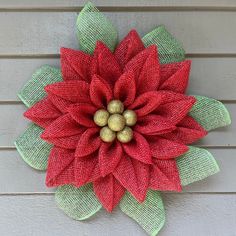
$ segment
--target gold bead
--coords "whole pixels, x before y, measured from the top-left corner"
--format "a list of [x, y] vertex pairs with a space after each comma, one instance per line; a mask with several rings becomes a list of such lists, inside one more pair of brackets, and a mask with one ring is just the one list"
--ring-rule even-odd
[[118, 132], [117, 133], [117, 138], [119, 141], [123, 143], [127, 143], [131, 141], [133, 137], [133, 132], [131, 128], [127, 126], [124, 129]]
[[111, 130], [115, 131], [119, 131], [123, 129], [125, 126], [125, 119], [122, 115], [118, 114], [114, 114], [110, 116], [108, 120], [108, 126]]
[[116, 137], [116, 133], [109, 128], [109, 127], [106, 126], [104, 127], [100, 130], [100, 139], [101, 137], [102, 141], [107, 142], [112, 142], [114, 141]]
[[119, 100], [113, 100], [109, 102], [107, 108], [108, 112], [112, 114], [119, 114], [123, 113], [124, 109], [124, 107], [123, 103]]
[[136, 113], [132, 110], [125, 110], [123, 114], [124, 117], [126, 121], [126, 125], [129, 126], [133, 126], [135, 125], [137, 121], [137, 117]]
[[106, 110], [102, 109], [98, 110], [97, 109], [96, 113], [95, 113], [93, 118], [95, 123], [99, 126], [102, 126], [100, 127], [107, 125], [109, 116], [110, 116], [108, 112]]

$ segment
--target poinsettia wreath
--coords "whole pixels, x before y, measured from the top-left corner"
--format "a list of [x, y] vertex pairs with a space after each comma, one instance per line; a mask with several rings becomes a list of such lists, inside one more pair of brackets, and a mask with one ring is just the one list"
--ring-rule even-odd
[[77, 25], [78, 35], [81, 51], [61, 47], [61, 70], [48, 66], [44, 66], [37, 70], [32, 79], [20, 91], [19, 96], [28, 108], [24, 115], [33, 122], [23, 134], [14, 142], [22, 157], [31, 167], [41, 170], [47, 170], [46, 183], [47, 187], [57, 187], [56, 198], [58, 205], [67, 214], [76, 220], [83, 220], [93, 215], [103, 207], [110, 212], [118, 205], [123, 212], [135, 220], [151, 235], [156, 235], [162, 227], [165, 221], [164, 208], [159, 191], [181, 191], [183, 186], [205, 178], [220, 171], [212, 155], [206, 150], [188, 145], [204, 137], [210, 130], [230, 124], [229, 114], [223, 104], [216, 100], [200, 96], [190, 96], [185, 94], [189, 78], [191, 60], [184, 60], [184, 51], [180, 43], [161, 25], [141, 39], [135, 30], [131, 30], [125, 38], [117, 45], [117, 31], [105, 16], [92, 4], [88, 3], [78, 16]]

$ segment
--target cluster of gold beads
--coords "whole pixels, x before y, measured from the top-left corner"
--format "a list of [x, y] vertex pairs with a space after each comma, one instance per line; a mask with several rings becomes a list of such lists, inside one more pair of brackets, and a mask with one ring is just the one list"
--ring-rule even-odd
[[100, 131], [100, 138], [105, 142], [112, 142], [117, 138], [120, 142], [125, 143], [127, 143], [131, 141], [133, 137], [133, 132], [131, 128], [129, 128], [135, 125], [137, 121], [137, 117], [136, 113], [132, 110], [124, 110], [124, 106], [122, 102], [119, 100], [113, 100], [108, 103], [107, 110], [103, 109], [99, 109], [94, 115], [94, 121], [98, 126], [102, 127]]

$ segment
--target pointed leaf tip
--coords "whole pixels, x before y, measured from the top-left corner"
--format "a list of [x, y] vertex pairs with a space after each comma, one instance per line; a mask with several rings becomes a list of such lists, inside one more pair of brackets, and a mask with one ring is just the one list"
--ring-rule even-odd
[[226, 126], [231, 124], [231, 120], [230, 115], [227, 109], [223, 103], [214, 99], [205, 97], [203, 96], [193, 96], [195, 97], [197, 101], [196, 102], [193, 106], [189, 114], [191, 116], [206, 130], [209, 131], [217, 128]]
[[185, 57], [185, 52], [181, 43], [177, 41], [178, 40], [174, 38], [174, 36], [169, 33], [164, 26], [165, 25], [160, 25], [152, 31], [145, 35], [142, 39], [143, 43], [147, 47], [151, 45], [157, 45], [159, 54], [159, 59], [161, 64], [183, 61]]
[[91, 2], [88, 2], [84, 7], [78, 16], [76, 24], [77, 26], [77, 37], [82, 50], [88, 53], [93, 53], [97, 41], [101, 41], [107, 45], [113, 52], [118, 41], [117, 40], [118, 36], [117, 32], [115, 28], [110, 21], [106, 18], [104, 14], [100, 12], [99, 11]]
[[162, 228], [164, 226], [165, 220], [165, 213], [163, 203], [159, 192], [157, 191], [150, 190], [147, 194], [145, 201], [142, 203], [137, 202], [131, 195], [128, 191], [122, 199], [119, 206], [124, 213], [133, 219], [151, 236], [156, 236]]
[[65, 185], [58, 188], [56, 192], [55, 197], [56, 202], [60, 209], [61, 209], [70, 217], [76, 220], [83, 220], [87, 219], [92, 216], [102, 208], [102, 206], [98, 200], [97, 199], [93, 190], [92, 184], [88, 184], [78, 188], [74, 187], [71, 185]]

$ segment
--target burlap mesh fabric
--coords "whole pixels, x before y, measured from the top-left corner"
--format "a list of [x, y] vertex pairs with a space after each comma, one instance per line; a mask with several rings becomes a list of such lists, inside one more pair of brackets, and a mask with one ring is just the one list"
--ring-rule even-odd
[[162, 199], [159, 192], [150, 190], [147, 194], [147, 196], [144, 202], [142, 203], [138, 203], [128, 192], [121, 201], [120, 205], [119, 206], [122, 211], [130, 217], [139, 223], [142, 227], [149, 235], [154, 236], [158, 234], [159, 230], [163, 227], [165, 220], [165, 213], [163, 204]]
[[27, 107], [30, 107], [43, 98], [46, 94], [44, 87], [49, 84], [57, 82], [61, 80], [62, 80], [61, 75], [61, 73], [59, 69], [49, 66], [45, 65], [40, 68], [32, 75], [32, 79], [28, 81], [18, 94], [19, 97]]
[[185, 186], [197, 181], [199, 181], [218, 172], [219, 172], [219, 168], [211, 153], [204, 149], [195, 147], [190, 147], [189, 151], [182, 156], [178, 158], [177, 159], [177, 163], [179, 171], [180, 177], [181, 175], [181, 182], [182, 186]]
[[201, 96], [195, 96], [197, 100], [197, 102], [192, 108], [189, 114], [198, 122], [208, 131], [221, 127], [227, 126], [231, 123], [231, 119], [229, 113], [225, 107], [222, 103], [216, 100]]
[[181, 44], [167, 31], [163, 25], [161, 25], [149, 33], [145, 35], [142, 39], [146, 47], [154, 44], [158, 46], [160, 61], [162, 64], [174, 62], [183, 61], [185, 57], [185, 52]]
[[46, 170], [47, 166], [48, 158], [52, 145], [49, 144], [40, 138], [40, 136], [43, 131], [43, 129], [33, 123], [29, 125], [29, 126], [23, 134], [16, 139], [15, 144], [16, 147], [18, 151], [27, 164], [28, 164], [32, 167], [39, 170]]
[[93, 189], [92, 184], [88, 184], [79, 188], [75, 188], [71, 185], [66, 185], [58, 188], [55, 195], [56, 202], [61, 209], [63, 209], [66, 214], [72, 218], [76, 220], [84, 220], [88, 218], [101, 209], [102, 207], [100, 203], [97, 199], [94, 193]]
[[99, 11], [93, 4], [89, 3], [88, 3], [83, 9], [80, 13], [77, 20], [77, 36], [79, 40], [81, 50], [85, 51], [89, 53], [93, 53], [97, 41], [101, 41], [103, 42], [113, 51], [117, 42], [117, 32], [111, 22], [101, 13]]

